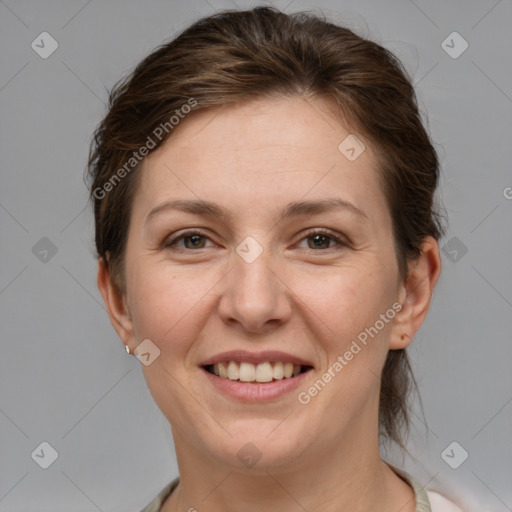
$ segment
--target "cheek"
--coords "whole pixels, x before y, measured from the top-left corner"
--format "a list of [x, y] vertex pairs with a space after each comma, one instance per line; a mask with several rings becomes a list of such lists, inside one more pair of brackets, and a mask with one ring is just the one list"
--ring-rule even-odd
[[211, 293], [215, 290], [214, 286], [222, 276], [222, 272], [217, 273], [212, 269], [202, 272], [195, 269], [187, 269], [169, 265], [151, 263], [151, 266], [140, 260], [133, 268], [130, 277], [128, 290], [130, 296], [134, 334], [139, 342], [148, 338], [161, 350], [159, 356], [151, 365], [142, 367], [148, 387], [155, 401], [164, 414], [178, 430], [186, 431], [190, 423], [200, 421], [204, 412], [191, 401], [189, 392], [185, 391], [193, 385], [194, 376], [191, 359], [194, 355], [195, 345], [211, 315]]
[[[292, 287], [297, 296], [305, 306], [304, 311], [309, 310], [308, 316], [312, 319], [316, 318], [316, 322], [324, 334], [317, 337], [322, 340], [333, 350], [341, 350], [361, 333], [374, 324], [392, 306], [394, 298], [391, 280], [386, 277], [390, 274], [378, 264], [341, 268], [336, 271], [330, 270], [323, 275], [299, 274], [293, 281]], [[382, 326], [379, 321], [379, 331], [387, 331], [389, 327], [389, 322]]]
[[345, 423], [348, 418], [357, 416], [366, 402], [375, 400], [378, 395], [380, 375], [388, 350], [388, 338], [397, 312], [392, 307], [395, 301], [393, 289], [388, 274], [377, 266], [370, 271], [352, 268], [330, 276], [322, 288], [312, 292], [312, 286], [305, 286], [301, 293], [304, 301], [308, 305], [310, 322], [308, 328], [314, 332], [314, 339], [325, 355], [323, 365], [316, 381], [309, 387], [300, 390], [299, 402], [309, 410], [319, 410], [318, 417], [323, 417], [322, 411], [328, 410], [333, 424], [332, 436], [337, 435], [338, 426]]
[[208, 308], [210, 293], [223, 274], [212, 269], [204, 270], [172, 266], [164, 262], [146, 262], [141, 259], [132, 263], [127, 281], [129, 300], [135, 335], [138, 340], [149, 338], [164, 352], [184, 352], [197, 336], [208, 316]]

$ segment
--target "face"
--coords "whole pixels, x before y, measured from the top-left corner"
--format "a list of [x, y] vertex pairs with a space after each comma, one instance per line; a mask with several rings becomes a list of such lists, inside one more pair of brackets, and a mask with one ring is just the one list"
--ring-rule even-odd
[[[244, 470], [244, 454], [260, 453], [259, 470], [309, 463], [336, 446], [344, 447], [377, 436], [379, 378], [389, 347], [398, 345], [397, 314], [403, 296], [393, 244], [390, 213], [378, 180], [379, 158], [363, 135], [355, 134], [367, 147], [357, 158], [337, 147], [352, 133], [331, 115], [329, 103], [298, 98], [275, 98], [190, 114], [174, 131], [171, 139], [145, 159], [134, 201], [126, 251], [125, 342], [135, 347], [148, 338], [161, 354], [142, 370], [154, 399], [171, 424], [176, 441], [216, 462]], [[294, 368], [296, 376], [279, 378], [282, 370]]]

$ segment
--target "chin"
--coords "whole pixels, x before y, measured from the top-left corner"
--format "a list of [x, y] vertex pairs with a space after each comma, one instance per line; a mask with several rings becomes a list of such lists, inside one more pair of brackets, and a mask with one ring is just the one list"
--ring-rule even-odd
[[209, 452], [211, 458], [216, 459], [220, 463], [229, 466], [233, 471], [250, 474], [260, 474], [265, 475], [269, 472], [287, 468], [295, 464], [300, 457], [304, 455], [306, 439], [297, 432], [290, 432], [290, 425], [285, 429], [280, 430], [275, 427], [280, 422], [266, 420], [258, 421], [252, 420], [245, 430], [240, 423], [237, 428], [237, 433], [230, 437], [222, 435], [222, 439], [214, 439], [210, 437], [202, 443], [206, 452]]

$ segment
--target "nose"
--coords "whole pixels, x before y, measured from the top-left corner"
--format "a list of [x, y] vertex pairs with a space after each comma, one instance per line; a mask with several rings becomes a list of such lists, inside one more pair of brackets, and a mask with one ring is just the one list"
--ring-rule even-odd
[[224, 287], [217, 311], [223, 322], [252, 333], [265, 333], [287, 322], [291, 315], [290, 291], [279, 271], [279, 267], [268, 255], [268, 251], [264, 251], [254, 261], [248, 262], [235, 253], [233, 257], [234, 261], [232, 270], [224, 277]]

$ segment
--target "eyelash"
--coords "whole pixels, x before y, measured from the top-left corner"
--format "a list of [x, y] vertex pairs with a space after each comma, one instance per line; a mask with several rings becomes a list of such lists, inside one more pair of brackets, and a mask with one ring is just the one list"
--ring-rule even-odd
[[[180, 248], [175, 247], [178, 242], [194, 235], [198, 235], [203, 237], [209, 239], [208, 235], [200, 230], [197, 229], [188, 231], [168, 241], [164, 242], [164, 248], [180, 252], [185, 252], [194, 251], [194, 249]], [[326, 237], [330, 239], [340, 246], [347, 248], [349, 247], [349, 243], [339, 237], [334, 233], [325, 229], [313, 229], [307, 232], [300, 241], [318, 235]], [[336, 247], [328, 247], [330, 248], [317, 250], [312, 249], [310, 250], [317, 252], [325, 252], [335, 248]], [[205, 248], [199, 248], [198, 251]]]

